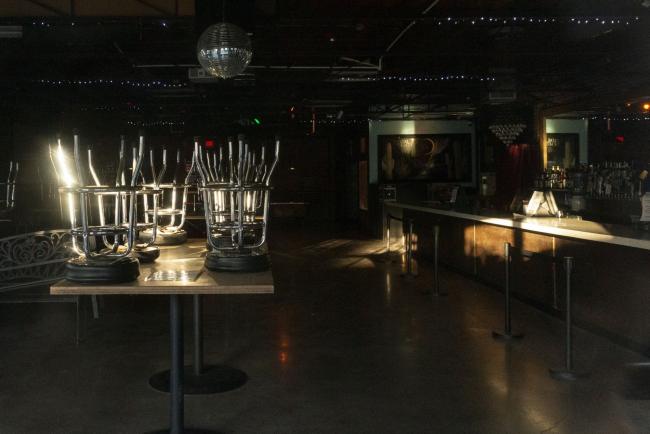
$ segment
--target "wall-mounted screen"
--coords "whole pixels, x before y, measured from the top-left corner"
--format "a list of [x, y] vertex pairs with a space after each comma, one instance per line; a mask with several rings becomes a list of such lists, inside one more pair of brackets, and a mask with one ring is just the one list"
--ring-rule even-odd
[[455, 183], [473, 183], [473, 150], [471, 134], [418, 134], [414, 135], [378, 135], [379, 167], [380, 181], [385, 182], [417, 181]]

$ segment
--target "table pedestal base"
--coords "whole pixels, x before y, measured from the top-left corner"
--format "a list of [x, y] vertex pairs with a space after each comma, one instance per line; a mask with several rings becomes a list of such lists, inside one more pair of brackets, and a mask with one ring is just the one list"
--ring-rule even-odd
[[[189, 395], [195, 395], [221, 393], [236, 389], [244, 385], [248, 379], [247, 375], [242, 371], [225, 365], [203, 366], [200, 374], [196, 376], [193, 366], [184, 366], [184, 394]], [[155, 374], [150, 378], [149, 383], [152, 388], [162, 392], [169, 393], [170, 388], [169, 379], [169, 369]]]

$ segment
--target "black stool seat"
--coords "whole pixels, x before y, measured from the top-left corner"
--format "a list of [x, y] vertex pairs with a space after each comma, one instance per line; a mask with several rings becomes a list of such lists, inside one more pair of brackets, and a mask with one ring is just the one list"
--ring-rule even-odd
[[139, 262], [137, 258], [127, 256], [118, 259], [110, 258], [88, 261], [85, 257], [80, 257], [71, 259], [66, 263], [65, 278], [70, 281], [83, 284], [114, 283], [123, 283], [136, 280], [139, 275]]
[[[186, 231], [182, 229], [175, 231], [164, 231], [159, 227], [156, 234], [156, 239], [154, 244], [160, 246], [166, 246], [179, 245], [185, 243], [187, 240], [188, 236]], [[141, 242], [149, 242], [152, 237], [152, 231], [150, 230], [140, 231], [139, 238]]]
[[141, 263], [151, 263], [155, 261], [160, 255], [160, 249], [156, 246], [149, 246], [144, 248], [137, 248], [133, 249], [133, 256], [137, 258]]
[[267, 253], [253, 254], [244, 254], [240, 253], [226, 254], [211, 252], [205, 256], [205, 267], [210, 270], [214, 271], [237, 272], [260, 272], [269, 269], [270, 263]]

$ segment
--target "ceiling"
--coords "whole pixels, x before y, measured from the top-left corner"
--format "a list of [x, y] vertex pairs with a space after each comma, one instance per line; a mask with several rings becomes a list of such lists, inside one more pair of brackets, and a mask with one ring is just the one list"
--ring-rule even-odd
[[[276, 123], [288, 120], [309, 122], [313, 112], [321, 118], [350, 122], [367, 117], [370, 106], [374, 117], [410, 105], [425, 107], [425, 111], [472, 110], [489, 102], [490, 91], [515, 88], [518, 99], [546, 107], [573, 107], [577, 109], [602, 109], [650, 92], [650, 42], [647, 10], [640, 0], [548, 0], [541, 2], [510, 0], [378, 0], [232, 0], [225, 3], [211, 0], [130, 0], [94, 1], [62, 0], [4, 0], [0, 4], [0, 26], [21, 26], [22, 37], [0, 39], [0, 73], [4, 107], [80, 116], [99, 112], [106, 118], [132, 122], [225, 123], [257, 116]], [[207, 83], [189, 82], [188, 69], [197, 66], [195, 51], [197, 37], [207, 26], [224, 18], [237, 24], [252, 35], [254, 55], [250, 68], [236, 79]]]

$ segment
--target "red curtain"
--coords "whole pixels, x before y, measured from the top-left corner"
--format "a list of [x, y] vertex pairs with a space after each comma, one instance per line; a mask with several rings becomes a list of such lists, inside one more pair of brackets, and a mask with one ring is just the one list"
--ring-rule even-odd
[[510, 204], [515, 194], [524, 195], [528, 195], [528, 190], [533, 186], [534, 180], [538, 170], [538, 152], [537, 147], [529, 144], [513, 144], [506, 147], [505, 152], [503, 152], [497, 163], [496, 182], [497, 180], [497, 197], [500, 207], [507, 208]]

